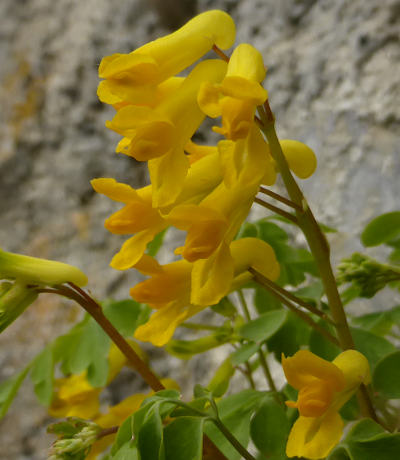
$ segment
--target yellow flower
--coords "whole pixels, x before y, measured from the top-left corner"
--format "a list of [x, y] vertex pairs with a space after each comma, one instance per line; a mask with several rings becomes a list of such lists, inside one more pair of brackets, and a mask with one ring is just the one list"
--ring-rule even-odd
[[301, 350], [292, 357], [288, 358], [282, 357], [282, 364], [288, 383], [299, 391], [297, 402], [289, 401], [285, 403], [289, 406], [298, 408], [300, 415], [291, 430], [286, 449], [287, 457], [304, 457], [312, 459], [318, 459], [325, 458], [336, 444], [340, 441], [343, 429], [343, 423], [338, 411], [343, 405], [355, 392], [361, 384], [368, 384], [371, 378], [368, 361], [362, 354], [354, 350], [347, 350], [338, 355], [333, 362], [329, 362], [306, 350]]
[[232, 140], [242, 139], [246, 137], [253, 122], [256, 106], [262, 104], [267, 99], [268, 93], [260, 84], [265, 77], [265, 70], [262, 57], [259, 51], [249, 44], [240, 44], [233, 52], [228, 64], [227, 74], [221, 84], [209, 82], [204, 82], [200, 89], [198, 100], [201, 109], [209, 116], [214, 118], [222, 115], [222, 127], [214, 127], [213, 130]]
[[[49, 410], [50, 415], [57, 417], [69, 417], [74, 416], [86, 419], [93, 419], [99, 414], [99, 395], [104, 388], [96, 388], [91, 386], [87, 378], [86, 371], [80, 374], [73, 374], [64, 378], [55, 379], [55, 386], [56, 390]], [[127, 362], [125, 355], [112, 343], [108, 357], [109, 366], [107, 383], [110, 383], [116, 376]], [[142, 356], [143, 352], [135, 342], [129, 341], [130, 345], [134, 347], [136, 352]]]
[[98, 92], [100, 99], [111, 104], [115, 104], [127, 101], [131, 103], [147, 105], [149, 100], [153, 99], [158, 84], [177, 74], [194, 63], [211, 49], [214, 44], [222, 49], [226, 49], [233, 45], [235, 37], [235, 26], [231, 17], [223, 11], [211, 10], [196, 16], [175, 32], [148, 43], [128, 54], [116, 54], [103, 58], [99, 67], [99, 77], [106, 80], [100, 83]]
[[118, 110], [112, 121], [106, 123], [106, 126], [124, 136], [116, 150], [132, 156], [139, 161], [149, 161], [148, 165], [151, 181], [153, 185], [153, 207], [160, 207], [172, 204], [180, 192], [189, 166], [189, 161], [184, 152], [184, 148], [204, 119], [204, 114], [198, 106], [196, 99], [199, 86], [203, 81], [221, 81], [226, 72], [226, 63], [220, 60], [206, 60], [196, 66], [182, 84], [179, 89], [163, 101], [155, 108], [136, 105], [127, 105]]
[[[217, 253], [220, 258], [222, 270], [218, 268], [215, 273], [209, 271], [204, 279], [193, 273], [195, 265], [183, 260], [145, 271], [139, 266], [134, 267], [145, 273], [152, 275], [150, 279], [143, 281], [131, 289], [130, 293], [135, 300], [149, 304], [157, 310], [146, 324], [139, 327], [134, 334], [136, 338], [143, 341], [149, 341], [157, 346], [163, 346], [170, 340], [177, 326], [209, 305], [216, 303], [225, 295], [251, 280], [252, 276], [247, 270], [251, 266], [268, 278], [274, 280], [279, 276], [279, 267], [272, 249], [267, 243], [255, 238], [245, 238], [232, 242], [229, 249], [224, 243], [223, 249]], [[193, 293], [193, 286], [201, 282], [203, 289], [205, 302], [195, 303], [191, 300]], [[209, 298], [216, 301], [210, 303]], [[228, 259], [228, 263], [221, 263]]]
[[87, 382], [86, 372], [78, 375], [72, 375], [65, 378], [56, 379], [55, 384], [57, 389], [49, 410], [50, 415], [57, 418], [75, 416], [87, 419], [92, 419], [98, 414], [99, 408], [99, 395], [103, 388], [94, 388]]
[[[126, 184], [120, 183], [111, 178], [99, 178], [91, 181], [92, 186], [97, 192], [105, 195], [115, 201], [124, 203], [124, 207], [109, 217], [105, 222], [105, 227], [111, 232], [117, 234], [134, 234], [134, 236], [128, 239], [123, 245], [121, 249], [114, 257], [111, 263], [112, 268], [122, 270], [130, 268], [138, 262], [144, 253], [149, 242], [153, 240], [156, 234], [163, 230], [169, 225], [169, 221], [162, 215], [158, 209], [152, 207], [152, 185], [136, 190]], [[176, 199], [176, 203], [198, 203], [222, 181], [222, 172], [216, 147], [207, 147], [208, 154], [196, 162], [190, 167], [181, 192]]]

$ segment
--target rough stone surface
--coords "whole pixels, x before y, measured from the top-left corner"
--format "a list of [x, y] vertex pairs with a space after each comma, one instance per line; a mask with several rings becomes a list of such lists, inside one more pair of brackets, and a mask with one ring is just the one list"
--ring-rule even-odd
[[[144, 0], [112, 2], [105, 0], [3, 0], [0, 4], [0, 106], [0, 243], [3, 249], [61, 260], [80, 266], [90, 276], [90, 289], [98, 296], [126, 297], [128, 287], [135, 282], [134, 274], [116, 272], [108, 267], [108, 262], [123, 240], [107, 234], [101, 222], [117, 207], [108, 200], [93, 193], [88, 180], [94, 177], [109, 176], [139, 186], [146, 182], [146, 169], [132, 159], [112, 154], [119, 136], [105, 129], [104, 121], [112, 116], [112, 110], [96, 101], [97, 67], [103, 55], [126, 52], [166, 32], [157, 15]], [[268, 70], [266, 83], [281, 138], [297, 138], [310, 145], [318, 155], [319, 167], [315, 177], [303, 185], [319, 220], [340, 229], [332, 238], [335, 260], [360, 247], [356, 237], [366, 222], [375, 215], [398, 208], [400, 161], [397, 142], [400, 117], [400, 89], [396, 69], [400, 60], [399, 33], [400, 2], [396, 0], [365, 1], [361, 0], [285, 0], [278, 2], [259, 0], [197, 0], [199, 11], [218, 7], [232, 14], [238, 26], [238, 42], [249, 42], [262, 51]], [[44, 296], [0, 337], [0, 380], [7, 378], [27, 364], [52, 338], [69, 327], [80, 313], [68, 303]], [[50, 419], [36, 401], [30, 384], [25, 384], [6, 418], [0, 424], [0, 458], [11, 460], [44, 459], [50, 442], [44, 428]], [[170, 367], [180, 369], [174, 361]]]

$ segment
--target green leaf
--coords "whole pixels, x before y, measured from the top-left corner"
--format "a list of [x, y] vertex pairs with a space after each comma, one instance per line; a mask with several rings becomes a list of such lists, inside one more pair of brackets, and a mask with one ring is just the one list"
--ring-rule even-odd
[[309, 340], [310, 332], [310, 327], [296, 316], [293, 312], [287, 312], [287, 320], [283, 325], [267, 342], [267, 344], [269, 351], [273, 351], [278, 362], [281, 362], [281, 354], [284, 353], [286, 357], [292, 355], [301, 348], [302, 345], [307, 345]]
[[184, 416], [174, 420], [164, 428], [165, 460], [202, 460], [202, 451], [203, 429], [204, 419], [198, 417]]
[[374, 368], [377, 363], [380, 359], [396, 350], [395, 346], [387, 340], [361, 328], [350, 328], [354, 341], [356, 349], [366, 356], [370, 364], [372, 369]]
[[225, 317], [232, 318], [234, 318], [237, 314], [237, 310], [235, 306], [230, 300], [228, 297], [223, 297], [218, 304], [211, 306], [211, 308], [214, 312], [219, 314]]
[[241, 227], [235, 239], [238, 239], [248, 237], [258, 237], [258, 231], [257, 226], [253, 223], [248, 222], [244, 222]]
[[375, 334], [382, 336], [388, 334], [391, 330], [394, 324], [400, 324], [400, 306], [397, 306], [387, 311], [366, 314], [358, 317], [352, 318], [351, 323], [356, 326], [359, 326], [363, 329], [367, 330]]
[[27, 375], [30, 369], [30, 365], [18, 374], [14, 376], [10, 379], [1, 383], [0, 386], [0, 419], [2, 419], [7, 412], [9, 407], [10, 406], [20, 387]]
[[[310, 333], [309, 347], [310, 351], [316, 354], [322, 358], [326, 360], [331, 361], [341, 352], [340, 348], [329, 341], [320, 333], [314, 329]], [[333, 326], [328, 326], [326, 322], [322, 320], [317, 323], [323, 328], [334, 334], [334, 330]]]
[[250, 342], [243, 345], [237, 350], [230, 355], [231, 362], [233, 366], [236, 366], [245, 362], [258, 351], [259, 347], [259, 344], [252, 342]]
[[213, 397], [219, 397], [223, 396], [228, 389], [231, 377], [234, 375], [235, 371], [231, 361], [230, 357], [229, 357], [223, 361], [223, 362], [219, 367], [211, 380], [207, 386], [207, 389], [211, 392]]
[[163, 243], [166, 233], [168, 229], [164, 229], [156, 235], [152, 241], [147, 245], [147, 249], [146, 253], [151, 256], [154, 257], [156, 256]]
[[258, 286], [255, 288], [253, 301], [256, 308], [259, 314], [262, 314], [269, 311], [274, 310], [281, 308], [281, 302], [267, 290]]
[[309, 285], [294, 291], [293, 294], [302, 299], [306, 301], [311, 301], [316, 304], [318, 304], [320, 300], [324, 293], [324, 289], [321, 280], [317, 280]]
[[110, 456], [110, 460], [140, 460], [140, 458], [138, 450], [136, 446], [136, 442], [134, 441], [129, 441], [122, 446], [115, 455]]
[[146, 322], [150, 314], [150, 309], [147, 305], [141, 304], [131, 299], [128, 299], [120, 301], [113, 301], [109, 300], [103, 303], [103, 311], [105, 315], [117, 330], [125, 337], [132, 336], [137, 327]]
[[53, 393], [53, 380], [54, 364], [53, 351], [51, 347], [46, 347], [35, 359], [32, 364], [30, 377], [34, 385], [34, 390], [37, 397], [42, 404], [46, 406], [50, 405]]
[[138, 447], [141, 457], [142, 458], [148, 460], [159, 460], [163, 459], [163, 432], [162, 419], [159, 410], [160, 404], [154, 404], [146, 414], [143, 422], [137, 434], [138, 438]]
[[94, 387], [100, 387], [106, 384], [108, 373], [108, 355], [111, 343], [110, 339], [96, 322], [90, 318], [72, 332], [73, 340], [69, 340], [71, 336], [66, 339], [69, 345], [68, 349], [63, 349], [65, 364], [63, 367], [64, 372], [69, 373], [78, 374], [86, 370], [88, 371], [88, 382]]
[[230, 341], [230, 334], [215, 333], [195, 340], [188, 341], [186, 340], [177, 340], [173, 339], [169, 341], [165, 348], [168, 353], [181, 359], [190, 359], [193, 355], [202, 353], [217, 347], [226, 343]]
[[373, 375], [373, 382], [374, 390], [377, 391], [387, 398], [400, 399], [400, 351], [397, 351], [386, 356], [377, 363]]
[[376, 246], [394, 239], [400, 235], [400, 211], [383, 214], [369, 222], [362, 233], [361, 238], [362, 243], [367, 247]]
[[[244, 447], [247, 447], [250, 437], [250, 419], [261, 398], [265, 397], [265, 393], [252, 390], [245, 390], [241, 392], [224, 398], [218, 401], [217, 405], [220, 418], [225, 425]], [[213, 423], [207, 422], [204, 428], [205, 432], [229, 460], [239, 460], [240, 454], [236, 451], [225, 437]]]
[[363, 419], [354, 426], [345, 439], [331, 454], [327, 460], [338, 460], [346, 459], [346, 453], [351, 460], [393, 460], [399, 458], [400, 450], [400, 433], [389, 433], [384, 431], [382, 427], [370, 419]]
[[273, 336], [282, 326], [285, 322], [287, 318], [287, 311], [281, 310], [274, 310], [263, 314], [239, 328], [238, 332], [241, 337], [254, 342], [262, 342]]
[[251, 421], [250, 429], [251, 437], [256, 447], [268, 458], [285, 458], [284, 453], [290, 426], [285, 410], [271, 395], [266, 398], [258, 409]]

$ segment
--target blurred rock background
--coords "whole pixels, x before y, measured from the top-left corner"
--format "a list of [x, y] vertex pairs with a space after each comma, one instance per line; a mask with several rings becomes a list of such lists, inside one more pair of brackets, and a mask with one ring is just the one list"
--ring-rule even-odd
[[[237, 23], [238, 41], [251, 43], [261, 51], [268, 69], [266, 83], [280, 136], [304, 141], [317, 152], [319, 167], [312, 180], [302, 184], [318, 219], [340, 230], [331, 239], [335, 261], [361, 247], [356, 237], [367, 221], [378, 214], [399, 208], [400, 182], [400, 158], [398, 144], [400, 113], [400, 92], [398, 74], [400, 58], [399, 35], [400, 2], [396, 0], [280, 0], [151, 0], [1, 0], [0, 5], [0, 245], [4, 249], [76, 264], [89, 275], [91, 291], [97, 296], [127, 297], [129, 286], [135, 282], [134, 274], [114, 271], [107, 265], [123, 240], [106, 232], [102, 222], [117, 206], [109, 200], [93, 193], [89, 180], [98, 176], [112, 177], [139, 187], [145, 184], [147, 170], [133, 159], [113, 154], [119, 136], [103, 127], [114, 111], [98, 102], [96, 94], [98, 65], [102, 57], [117, 52], [125, 53], [179, 25], [192, 15], [207, 9], [220, 8], [230, 13]], [[79, 314], [78, 309], [69, 303], [44, 295], [0, 337], [0, 382], [21, 369], [51, 340], [69, 327]], [[0, 422], [0, 457], [9, 460], [45, 459], [50, 440], [44, 429], [50, 419], [39, 405], [28, 382], [23, 387], [5, 419]], [[131, 385], [132, 377], [126, 377], [125, 385]]]

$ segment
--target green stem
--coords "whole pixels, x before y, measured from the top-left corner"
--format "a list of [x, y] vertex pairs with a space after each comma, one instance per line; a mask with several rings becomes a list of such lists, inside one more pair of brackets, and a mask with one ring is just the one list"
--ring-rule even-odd
[[[267, 361], [262, 348], [260, 348], [257, 353], [258, 353], [259, 361], [262, 368], [270, 389], [272, 391], [276, 394], [277, 393], [277, 389], [268, 366]], [[251, 319], [250, 313], [242, 290], [240, 289], [236, 292], [238, 292], [239, 299], [247, 321], [250, 321]]]
[[225, 437], [231, 444], [241, 455], [241, 456], [247, 460], [256, 460], [242, 445], [232, 434], [222, 422], [219, 418], [212, 418], [211, 421], [215, 424]]
[[292, 208], [300, 210], [302, 208], [292, 201], [270, 190], [264, 186], [260, 186], [260, 193], [261, 193], [265, 194], [275, 199], [276, 200], [281, 202]]
[[[318, 316], [321, 318], [334, 325], [334, 321], [327, 315], [323, 312], [311, 305], [301, 299], [272, 281], [264, 278], [264, 281], [270, 285], [273, 289], [292, 301]], [[249, 270], [253, 275], [257, 275], [262, 276], [260, 273], [251, 267], [250, 266]]]
[[278, 207], [266, 202], [263, 200], [259, 198], [255, 197], [254, 202], [279, 215], [289, 220], [295, 224], [298, 225], [298, 221], [296, 217], [293, 215], [279, 208]]
[[[271, 154], [277, 164], [289, 196], [292, 201], [302, 208], [302, 211], [296, 210], [296, 214], [299, 226], [302, 230], [305, 236], [318, 268], [325, 291], [332, 317], [335, 323], [340, 345], [344, 349], [355, 349], [354, 343], [347, 320], [337, 286], [330, 261], [330, 250], [329, 245], [314, 216], [302, 192], [293, 177], [291, 173], [285, 158], [275, 130], [275, 122], [274, 117], [267, 100], [262, 110], [259, 110], [259, 114], [263, 123], [263, 131], [269, 144]], [[364, 415], [378, 420], [372, 406], [371, 401], [366, 392], [359, 392], [359, 400], [361, 409]]]
[[307, 314], [301, 310], [300, 310], [294, 305], [285, 297], [274, 289], [272, 282], [262, 275], [253, 269], [251, 268], [248, 270], [253, 274], [254, 280], [268, 290], [272, 294], [281, 302], [285, 305], [295, 314], [304, 321], [321, 334], [336, 346], [340, 346], [338, 340], [331, 334], [317, 323]]

